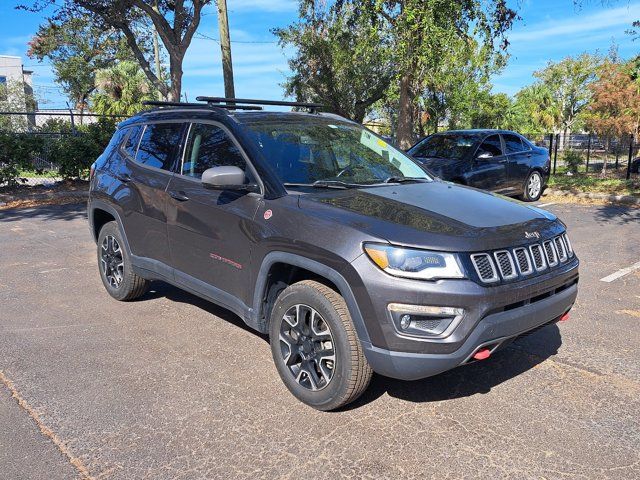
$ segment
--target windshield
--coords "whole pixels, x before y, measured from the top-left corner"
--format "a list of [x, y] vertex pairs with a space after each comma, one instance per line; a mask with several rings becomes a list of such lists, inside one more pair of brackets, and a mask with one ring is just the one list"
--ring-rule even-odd
[[405, 178], [431, 180], [424, 170], [407, 156], [367, 130], [357, 125], [328, 118], [321, 118], [310, 120], [306, 118], [302, 120], [297, 116], [289, 119], [262, 119], [245, 122], [265, 157], [272, 165], [284, 184], [309, 184], [325, 182], [338, 182], [342, 185], [347, 186], [376, 184], [387, 181], [400, 181]]
[[429, 137], [411, 149], [410, 154], [415, 157], [424, 158], [459, 159], [464, 157], [479, 139], [479, 135], [469, 134], [438, 134]]

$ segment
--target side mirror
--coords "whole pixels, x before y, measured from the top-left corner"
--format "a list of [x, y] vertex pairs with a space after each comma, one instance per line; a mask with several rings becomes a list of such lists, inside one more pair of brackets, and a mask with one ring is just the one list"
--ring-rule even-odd
[[490, 152], [486, 151], [485, 151], [481, 153], [475, 158], [480, 159], [488, 159], [493, 157], [493, 156]]
[[220, 166], [207, 169], [202, 173], [201, 182], [203, 187], [211, 189], [222, 190], [230, 190], [254, 192], [259, 190], [257, 184], [249, 184], [245, 183], [245, 174], [243, 170], [235, 166]]

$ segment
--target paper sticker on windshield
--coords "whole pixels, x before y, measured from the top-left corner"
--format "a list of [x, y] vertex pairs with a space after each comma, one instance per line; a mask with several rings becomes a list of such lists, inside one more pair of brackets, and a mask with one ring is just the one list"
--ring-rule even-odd
[[385, 148], [387, 147], [386, 141], [385, 143], [382, 139], [378, 139], [377, 142], [380, 147]]

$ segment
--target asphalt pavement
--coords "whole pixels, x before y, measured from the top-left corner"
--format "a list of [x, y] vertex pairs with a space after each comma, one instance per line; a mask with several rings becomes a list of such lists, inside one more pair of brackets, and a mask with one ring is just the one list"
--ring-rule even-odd
[[582, 262], [579, 297], [569, 321], [548, 327], [487, 359], [423, 381], [403, 382], [375, 376], [368, 392], [346, 410], [323, 414], [303, 405], [290, 395], [275, 372], [266, 338], [252, 332], [232, 313], [158, 281], [141, 300], [123, 304], [108, 297], [99, 279], [93, 242], [88, 231], [83, 205], [51, 206], [29, 209], [0, 211], [0, 479], [61, 479], [83, 477], [124, 479], [223, 478], [515, 478], [566, 478], [631, 479], [640, 476], [640, 268], [607, 282], [600, 280], [640, 262], [640, 208], [559, 204], [545, 206], [567, 223], [573, 245]]

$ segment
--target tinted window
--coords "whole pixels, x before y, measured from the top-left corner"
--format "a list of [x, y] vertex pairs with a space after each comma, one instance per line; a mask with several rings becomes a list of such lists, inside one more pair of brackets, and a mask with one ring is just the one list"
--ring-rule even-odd
[[508, 153], [516, 153], [525, 150], [522, 141], [519, 136], [511, 134], [504, 134], [503, 137], [505, 144], [507, 154]]
[[498, 156], [502, 155], [502, 150], [499, 135], [491, 135], [484, 140], [478, 150], [476, 156], [478, 156], [484, 153], [488, 153], [492, 156]]
[[408, 152], [414, 157], [427, 158], [456, 159], [463, 158], [478, 140], [478, 135], [470, 134], [438, 134], [427, 138]]
[[139, 141], [143, 130], [143, 126], [135, 126], [128, 129], [128, 135], [123, 145], [123, 149], [131, 158], [135, 158], [135, 156]]
[[236, 166], [246, 171], [246, 163], [238, 148], [223, 129], [217, 126], [208, 124], [192, 124], [187, 141], [187, 147], [181, 171], [183, 175], [200, 178], [205, 170], [219, 166]]
[[179, 143], [182, 124], [174, 123], [167, 123], [165, 124], [155, 124], [147, 125], [142, 136], [135, 159], [136, 161], [145, 165], [166, 170], [170, 170], [173, 159], [173, 155], [175, 148]]

